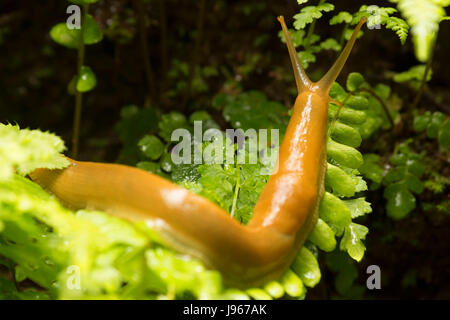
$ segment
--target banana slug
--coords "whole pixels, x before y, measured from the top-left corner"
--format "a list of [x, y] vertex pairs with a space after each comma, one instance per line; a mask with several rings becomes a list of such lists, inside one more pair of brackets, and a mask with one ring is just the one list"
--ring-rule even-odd
[[73, 208], [84, 208], [102, 210], [115, 216], [133, 221], [145, 221], [157, 230], [167, 245], [181, 252], [197, 257], [213, 268], [220, 270], [227, 282], [239, 286], [258, 285], [281, 276], [290, 265], [317, 221], [319, 204], [324, 191], [324, 178], [326, 167], [326, 138], [328, 119], [329, 89], [339, 74], [351, 51], [359, 31], [366, 19], [361, 20], [335, 63], [319, 82], [314, 83], [309, 80], [300, 63], [283, 18], [281, 15], [278, 19], [282, 27], [294, 72], [298, 93], [284, 139], [279, 150], [278, 171], [270, 176], [255, 206], [253, 217], [247, 226], [241, 225], [218, 206], [210, 201], [158, 176], [136, 168], [115, 164], [84, 162], [69, 159], [71, 164], [68, 168], [60, 170], [37, 169], [30, 174], [30, 178], [53, 194], [65, 204]]

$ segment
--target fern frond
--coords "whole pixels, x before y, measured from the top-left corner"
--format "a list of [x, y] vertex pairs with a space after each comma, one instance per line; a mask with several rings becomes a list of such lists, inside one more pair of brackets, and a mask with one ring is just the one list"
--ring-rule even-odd
[[450, 5], [450, 0], [390, 0], [391, 2], [396, 3], [398, 8], [411, 27], [416, 56], [419, 61], [424, 62], [429, 59], [432, 47], [438, 33], [440, 20], [445, 17], [445, 12], [444, 7]]
[[353, 18], [350, 24], [355, 24], [365, 15], [368, 19], [367, 25], [370, 29], [372, 26], [383, 25], [388, 29], [392, 30], [396, 33], [400, 40], [402, 44], [404, 44], [408, 35], [409, 26], [404, 20], [398, 17], [392, 16], [393, 14], [397, 12], [397, 9], [390, 7], [379, 7], [375, 5], [364, 5], [360, 7], [359, 11], [353, 14]]
[[304, 28], [307, 24], [311, 23], [316, 19], [320, 18], [324, 14], [321, 12], [328, 12], [334, 10], [334, 5], [329, 3], [323, 3], [316, 6], [309, 6], [302, 8], [300, 12], [294, 16], [294, 25], [295, 29], [300, 30]]
[[351, 22], [353, 17], [352, 16], [349, 12], [343, 11], [342, 11], [338, 13], [338, 14], [331, 18], [329, 24], [332, 25], [343, 23], [349, 23]]
[[408, 25], [404, 20], [396, 17], [389, 17], [386, 22], [386, 28], [389, 29], [393, 30], [398, 36], [402, 44], [404, 44], [408, 35], [409, 26]]
[[18, 125], [4, 124], [0, 123], [0, 180], [4, 180], [9, 178], [16, 172], [21, 175], [25, 175], [38, 168], [60, 169], [69, 165], [68, 160], [59, 153], [66, 149], [64, 143], [60, 138], [53, 134], [47, 132], [43, 132], [38, 130], [20, 129]]

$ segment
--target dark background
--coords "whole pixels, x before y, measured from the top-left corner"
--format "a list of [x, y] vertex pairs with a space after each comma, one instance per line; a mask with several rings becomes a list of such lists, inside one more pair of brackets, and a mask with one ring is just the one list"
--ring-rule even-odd
[[[77, 50], [70, 50], [53, 42], [48, 34], [51, 27], [67, 18], [65, 1], [32, 1], [2, 0], [0, 4], [0, 122], [17, 122], [20, 126], [52, 131], [61, 136], [70, 147], [74, 102], [74, 97], [67, 92], [67, 85], [76, 71]], [[239, 78], [244, 90], [254, 89], [263, 91], [269, 98], [290, 105], [296, 97], [286, 89], [294, 87], [287, 51], [277, 36], [280, 28], [275, 16], [284, 15], [289, 26], [299, 9], [296, 0], [270, 1], [207, 1], [203, 35], [198, 56], [199, 66], [211, 66], [227, 70], [229, 77]], [[138, 16], [132, 1], [101, 0], [89, 9], [106, 34], [99, 44], [87, 46], [85, 64], [92, 67], [97, 76], [98, 84], [94, 90], [84, 95], [84, 101], [80, 142], [80, 159], [115, 161], [121, 146], [114, 127], [120, 117], [120, 111], [123, 106], [133, 104], [143, 106], [148, 96], [148, 84], [145, 77], [137, 24], [131, 21]], [[384, 201], [380, 192], [373, 192], [368, 196], [374, 210], [365, 223], [369, 228], [366, 256], [358, 266], [360, 275], [356, 282], [365, 286], [366, 266], [373, 264], [379, 265], [382, 272], [382, 290], [366, 291], [363, 297], [388, 299], [409, 298], [450, 298], [450, 222], [448, 216], [431, 212], [418, 212], [403, 221], [395, 222], [385, 216]], [[177, 85], [177, 81], [166, 76], [174, 59], [187, 62], [193, 59], [195, 48], [195, 37], [200, 1], [164, 0], [164, 8], [167, 25], [166, 35], [162, 34], [160, 0], [144, 1], [144, 10], [148, 18], [147, 39], [150, 54], [148, 58], [155, 75], [155, 92], [150, 104], [166, 111], [178, 110], [188, 114], [197, 109], [208, 109], [215, 94], [228, 89], [223, 87], [227, 77], [222, 72], [208, 80], [208, 92], [192, 95], [184, 108], [182, 95], [168, 98], [166, 92]], [[393, 32], [385, 29], [369, 31], [359, 40], [338, 81], [343, 82], [349, 72], [361, 72], [369, 83], [388, 83], [406, 106], [412, 103], [415, 92], [392, 81], [390, 71], [401, 72], [417, 64], [410, 36], [403, 47]], [[433, 78], [419, 106], [421, 110], [440, 111], [448, 114], [450, 109], [450, 24], [442, 22], [433, 63]], [[362, 146], [363, 153], [380, 143], [380, 152], [390, 144], [410, 136], [411, 115], [406, 112], [401, 116], [405, 124], [399, 132], [386, 132]], [[307, 293], [309, 299], [325, 299], [335, 296], [334, 275], [322, 266], [323, 278], [319, 285]], [[341, 33], [342, 26], [329, 26], [327, 21], [333, 14], [329, 13], [316, 24], [316, 32], [324, 38]], [[318, 55], [317, 62], [308, 69], [309, 74], [326, 70], [334, 61], [335, 53], [326, 51]], [[344, 10], [355, 13], [365, 1], [334, 1], [335, 11]], [[253, 53], [262, 56], [251, 73], [243, 75], [242, 67]], [[118, 29], [112, 29], [107, 23], [116, 13], [119, 23]], [[395, 6], [387, 1], [375, 1], [377, 5]], [[260, 37], [262, 43], [256, 47], [253, 42]]]

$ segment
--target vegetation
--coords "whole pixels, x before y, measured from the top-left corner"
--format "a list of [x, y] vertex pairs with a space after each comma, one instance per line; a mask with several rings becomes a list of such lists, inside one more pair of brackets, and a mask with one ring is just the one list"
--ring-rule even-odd
[[[444, 281], [440, 295], [420, 287], [421, 282], [437, 288], [450, 272], [434, 261], [424, 265], [421, 254], [442, 257], [448, 252], [450, 212], [448, 201], [450, 141], [448, 64], [440, 44], [449, 32], [438, 28], [447, 21], [445, 10], [450, 2], [442, 0], [391, 0], [379, 6], [370, 3], [315, 0], [291, 0], [272, 5], [251, 0], [232, 4], [225, 1], [174, 4], [158, 0], [113, 1], [71, 0], [44, 11], [49, 21], [32, 20], [40, 27], [23, 35], [38, 42], [40, 49], [28, 64], [22, 51], [33, 50], [29, 42], [22, 42], [13, 35], [25, 28], [23, 23], [14, 23], [0, 15], [0, 47], [15, 49], [15, 57], [0, 54], [0, 63], [5, 66], [0, 83], [11, 91], [0, 92], [0, 105], [7, 111], [0, 124], [0, 299], [216, 299], [395, 298], [405, 287], [410, 289], [406, 297], [446, 297]], [[70, 209], [26, 177], [36, 168], [63, 169], [70, 163], [62, 155], [67, 140], [72, 157], [84, 160], [124, 163], [154, 173], [214, 202], [242, 224], [250, 222], [254, 206], [275, 164], [276, 144], [259, 145], [257, 152], [268, 162], [248, 164], [251, 145], [251, 137], [242, 144], [226, 136], [225, 129], [279, 129], [281, 142], [289, 120], [296, 90], [284, 46], [284, 36], [275, 23], [276, 14], [284, 14], [292, 22], [291, 34], [301, 62], [315, 81], [321, 77], [349, 38], [354, 25], [365, 15], [369, 20], [346, 67], [346, 75], [335, 82], [330, 92], [325, 189], [317, 223], [289, 270], [279, 279], [256, 288], [238, 289], [225, 285], [220, 272], [206, 268], [199, 260], [187, 257], [165, 246], [157, 233], [144, 223], [130, 223], [99, 211]], [[191, 157], [198, 150], [219, 150], [203, 163], [175, 164], [171, 157], [175, 144], [170, 137], [175, 129], [184, 128], [193, 134], [196, 121], [202, 121], [202, 134], [211, 127], [220, 130], [221, 136], [200, 144], [191, 141]], [[382, 266], [384, 291], [377, 295], [365, 288], [366, 267], [373, 264]], [[71, 5], [79, 9], [80, 27], [68, 28], [66, 8]], [[231, 145], [234, 164], [220, 162]], [[9, 15], [31, 17], [14, 4]], [[35, 3], [24, 6], [32, 12]], [[444, 256], [442, 266], [450, 261]]]

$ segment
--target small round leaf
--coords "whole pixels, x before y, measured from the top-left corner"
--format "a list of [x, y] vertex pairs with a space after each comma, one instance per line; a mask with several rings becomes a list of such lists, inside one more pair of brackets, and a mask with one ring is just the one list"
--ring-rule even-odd
[[160, 158], [164, 151], [164, 145], [156, 136], [152, 135], [145, 135], [138, 143], [139, 148], [146, 156], [152, 160], [156, 160]]
[[96, 86], [97, 82], [96, 77], [94, 73], [90, 67], [86, 66], [82, 66], [79, 74], [77, 79], [76, 86], [77, 91], [82, 92], [86, 92], [91, 90]]

